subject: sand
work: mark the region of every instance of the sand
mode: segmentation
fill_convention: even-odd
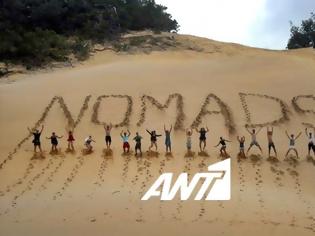
[[[310,49],[291,51],[270,51],[223,43],[195,37],[178,35],[175,39],[185,46],[162,51],[154,51],[149,54],[135,51],[131,54],[108,51],[99,52],[87,61],[74,67],[13,75],[0,81],[0,151],[0,207],[1,235],[186,235],[314,235],[315,231],[315,165],[307,157],[307,139],[304,133],[305,123],[314,124],[314,98],[306,95],[314,95],[315,79],[315,51]],[[230,201],[180,201],[178,196],[173,201],[162,202],[157,198],[144,201],[139,200],[161,173],[168,172],[180,173],[188,172],[191,178],[197,172],[206,171],[207,166],[220,160],[219,149],[212,147],[218,143],[220,135],[229,139],[228,149],[232,162],[232,197]],[[237,161],[238,148],[237,135],[245,135],[247,148],[251,137],[245,130],[246,123],[261,125],[274,124],[274,140],[279,153],[278,160],[268,159],[266,129],[262,129],[258,136],[264,152],[260,157],[258,149],[253,149],[251,158]],[[198,134],[193,134],[193,157],[186,157],[184,129],[192,126],[209,126],[207,156],[198,156]],[[159,134],[164,134],[163,124],[177,128],[172,134],[173,154],[165,156],[164,137],[158,139],[159,155],[147,155],[149,136],[144,129],[156,129]],[[143,137],[143,158],[123,154],[120,132],[127,129],[127,124],[133,136],[137,130]],[[50,140],[44,139],[53,132],[65,136],[70,127],[74,127],[76,153],[66,153],[66,137],[60,140],[60,152],[56,155],[50,155]],[[300,160],[283,161],[288,145],[285,129],[290,133],[304,132],[297,142]],[[43,155],[33,156],[33,148],[27,128],[41,125],[45,125],[42,137]],[[112,154],[105,151],[103,122],[114,123]],[[83,141],[90,134],[96,141],[93,152],[88,155],[82,155]],[[164,105],[170,94],[173,99]],[[130,145],[134,152],[134,141]]]

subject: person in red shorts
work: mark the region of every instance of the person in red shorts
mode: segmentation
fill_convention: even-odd
[[[70,130],[68,133],[68,140],[67,138],[68,144],[68,150],[74,151],[74,147],[73,143],[75,140],[73,134],[72,130],[71,132]]]
[[[129,138],[131,134],[129,130],[126,131],[128,132],[121,131],[120,135],[123,141],[123,149],[124,153],[129,153],[130,149],[129,140]]]

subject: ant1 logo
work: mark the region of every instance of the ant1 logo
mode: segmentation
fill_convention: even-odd
[[[206,196],[205,200],[230,200],[231,196],[231,163],[230,158],[225,160],[208,166],[208,172],[204,173],[198,173],[194,176],[188,185],[188,174],[184,173],[180,174],[172,188],[171,186],[173,173],[165,173],[160,176],[142,198],[141,200],[147,200],[152,197],[156,197],[160,196],[160,200],[172,200],[175,196],[178,191],[180,191],[180,200],[188,200],[194,190],[200,179],[205,179],[201,186],[199,190],[195,196],[194,200],[202,200]],[[208,192],[206,197],[207,190]]]

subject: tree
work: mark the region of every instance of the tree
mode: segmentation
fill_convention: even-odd
[[[115,38],[122,33],[129,30],[144,30],[149,29],[155,31],[177,31],[179,26],[176,20],[172,19],[171,15],[166,12],[167,8],[161,5],[156,4],[154,0],[0,0],[0,61],[36,65],[42,65],[53,60],[61,61],[67,59],[68,54],[81,55],[80,58],[84,58],[88,53],[85,40],[94,43]]]
[[[291,27],[291,35],[286,48],[291,49],[304,48],[311,47],[315,48],[315,14],[311,12],[311,15],[309,19],[303,20],[300,27],[296,26],[291,22],[290,21]]]

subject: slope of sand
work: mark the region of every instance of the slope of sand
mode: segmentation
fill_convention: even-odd
[[[149,53],[117,53],[110,51],[99,52],[88,61],[76,67],[11,76],[0,83],[0,158],[1,162],[0,177],[0,211],[1,235],[150,235],[305,235],[314,235],[315,229],[315,166],[307,158],[307,140],[302,122],[315,125],[313,112],[298,113],[291,104],[292,97],[303,95],[314,95],[315,81],[315,54],[313,50],[283,51],[269,51],[216,42],[190,36],[175,36],[186,47]],[[147,157],[122,156],[121,141],[119,134],[122,128],[114,128],[113,133],[113,157],[103,158],[104,131],[101,125],[92,122],[94,105],[100,95],[128,95],[133,99],[129,128],[133,135],[138,130],[143,137],[143,149],[147,150],[150,139],[144,128],[156,129],[158,133],[163,133],[163,124],[176,124],[176,104],[173,100],[165,111],[157,109],[148,102],[142,127],[136,126],[141,114],[141,99],[143,95],[151,96],[163,104],[171,93],[182,94],[184,115],[183,126],[188,127],[193,123],[208,94],[216,94],[228,107],[234,120],[236,132],[230,136],[222,115],[207,115],[201,119],[201,125],[210,127],[207,150],[210,157],[185,158],[185,135],[182,130],[172,133],[173,157],[169,158],[164,155],[164,137],[159,139],[159,158]],[[232,199],[226,202],[208,201],[180,201],[178,196],[172,201],[162,203],[158,198],[143,202],[139,199],[160,174],[166,172],[188,172],[191,176],[198,172],[205,171],[207,166],[220,160],[216,145],[221,135],[233,141],[227,145],[232,161]],[[280,162],[267,162],[267,142],[265,128],[258,134],[258,139],[264,149],[261,162],[249,159],[237,162],[238,145],[235,135],[246,135],[246,148],[251,140],[244,127],[247,122],[239,94],[240,92],[273,96],[283,100],[287,107],[289,120],[275,127],[274,140],[278,149]],[[75,122],[80,113],[74,132],[76,140],[75,144],[77,152],[73,154],[65,154],[66,145],[65,136],[60,142],[61,154],[53,156],[49,154],[50,144],[46,137],[53,131],[60,135],[66,135],[69,123],[57,100],[51,100],[56,96],[62,97]],[[252,123],[264,123],[280,118],[282,114],[278,103],[265,97],[247,96],[246,100]],[[128,104],[126,98],[108,98],[102,100],[97,115],[97,120],[117,124],[123,120]],[[26,128],[45,124],[42,139],[45,159],[33,159],[32,144]],[[301,156],[298,161],[283,161],[289,143],[284,133],[286,129],[290,132],[304,132],[296,144]],[[81,154],[84,138],[90,134],[96,139],[95,151],[86,157]],[[302,109],[311,111],[314,106],[314,99],[302,96],[297,102]],[[210,111],[219,109],[218,104],[212,98],[206,108]],[[198,135],[193,133],[193,151],[198,152]],[[82,108],[85,98],[91,95],[86,101],[87,107]],[[260,154],[254,148],[252,154]]]

